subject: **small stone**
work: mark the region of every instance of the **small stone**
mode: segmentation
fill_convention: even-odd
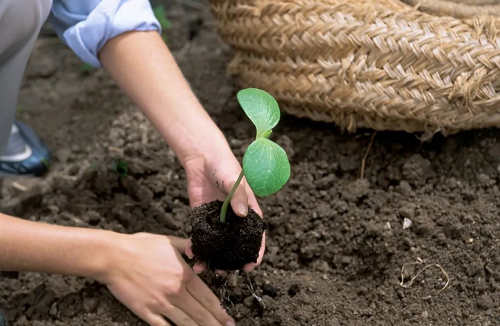
[[[49,309],[49,314],[54,317],[57,317],[58,313],[57,304],[57,302],[54,302],[51,306],[50,311]],[[1,326],[1,322],[0,324]]]
[[[411,228],[412,222],[410,219],[406,218],[404,218],[403,223],[403,229],[408,229],[410,226]]]
[[[492,157],[497,159],[500,158],[500,144],[498,143],[494,144],[488,149],[488,152]]]
[[[269,284],[266,284],[261,287],[263,294],[263,295],[267,295],[273,298],[277,297],[279,293],[279,289]]]
[[[408,204],[398,210],[401,217],[409,219],[413,219],[415,215],[415,210],[416,206],[413,204]]]
[[[370,187],[370,182],[366,179],[359,179],[347,185],[342,193],[342,197],[348,201],[355,202],[361,198],[367,195],[368,192]]]
[[[97,313],[98,315],[102,315],[106,313],[107,309],[107,307],[105,303],[105,301],[100,301],[97,308]]]
[[[490,183],[490,178],[487,174],[483,173],[480,173],[477,177],[478,183],[484,186],[488,186]]]
[[[234,273],[230,273],[228,277],[228,285],[233,288],[235,288],[237,286],[238,282],[238,276]]]
[[[265,309],[271,307],[274,301],[275,300],[271,297],[266,295],[263,295],[260,302],[262,307],[263,308]]]
[[[27,68],[25,73],[27,78],[48,78],[54,75],[57,71],[57,67],[55,63],[48,57],[44,57],[36,62],[29,65]]]
[[[289,263],[289,266],[291,270],[296,270],[300,268],[300,265],[297,263],[299,262],[293,261]]]
[[[85,220],[89,222],[87,223],[93,224],[97,223],[101,220],[101,216],[98,212],[93,210],[89,210],[85,215]]]
[[[422,317],[423,319],[427,319],[429,316],[428,310],[427,312],[426,310],[422,312]]]
[[[397,189],[402,195],[407,196],[411,195],[412,191],[412,187],[411,186],[408,182],[403,180],[404,181],[401,181]]]
[[[83,310],[88,313],[91,313],[96,311],[99,304],[99,299],[97,298],[85,298],[83,301]]]
[[[337,179],[336,175],[334,174],[330,174],[320,179],[315,182],[317,188],[320,189],[328,189],[332,187]]]
[[[414,242],[408,237],[405,237],[403,240],[403,242],[406,246],[410,248],[414,246]]]
[[[452,190],[457,188],[458,186],[458,181],[454,178],[453,177],[448,179],[447,178],[446,182],[445,182],[448,187],[448,188]]]
[[[480,309],[485,310],[487,310],[493,308],[494,304],[494,303],[491,297],[487,294],[484,294],[478,298],[477,301],[477,305]]]
[[[47,208],[52,212],[50,213],[57,214],[60,212],[60,208],[56,205],[49,205]]]

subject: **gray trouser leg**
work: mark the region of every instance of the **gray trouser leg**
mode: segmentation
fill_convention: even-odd
[[[0,0],[0,155],[4,150],[9,137],[17,105],[17,99],[24,71],[38,34],[50,11],[52,0]]]

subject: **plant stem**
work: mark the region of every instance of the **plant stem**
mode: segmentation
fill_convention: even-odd
[[[232,198],[244,175],[244,174],[243,170],[242,170],[237,180],[226,198],[223,204],[220,215],[220,222],[224,223],[226,219],[227,209]]]

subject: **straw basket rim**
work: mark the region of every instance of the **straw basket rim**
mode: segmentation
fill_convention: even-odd
[[[332,122],[349,131],[354,131],[358,128],[372,128],[376,130],[403,130],[409,132],[422,132],[429,136],[437,132],[448,134],[463,130],[500,126],[500,36],[500,18],[492,15],[477,15],[461,18],[427,12],[422,6],[427,0],[404,0],[408,2],[419,1],[420,8],[395,0],[209,0],[222,39],[234,48],[234,56],[228,70],[237,77],[241,85],[262,88],[274,95],[287,113],[320,121]],[[450,4],[450,0],[437,0]]]

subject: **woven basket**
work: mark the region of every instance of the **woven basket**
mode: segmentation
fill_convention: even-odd
[[[496,36],[500,28],[499,5],[497,0],[405,0],[408,4],[395,0],[210,0],[212,10],[216,18],[219,32],[223,39],[234,48],[235,55],[228,69],[237,76],[243,87],[257,87],[268,91],[276,97],[284,110],[291,114],[319,121],[333,122],[350,131],[366,127],[378,130],[403,130],[409,132],[422,132],[429,137],[437,132],[448,134],[462,130],[500,126],[500,37]]]

